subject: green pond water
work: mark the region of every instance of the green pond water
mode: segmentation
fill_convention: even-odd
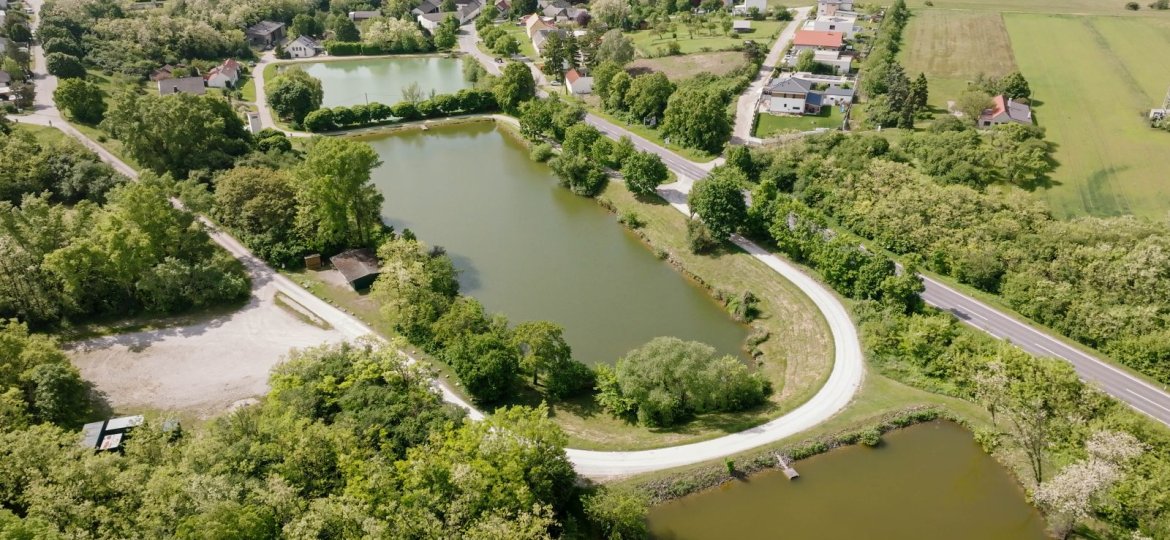
[[[370,102],[378,102],[389,105],[403,100],[402,89],[415,82],[427,96],[433,90],[435,94],[452,93],[469,86],[462,76],[462,63],[460,59],[436,57],[403,57],[299,63],[295,65],[304,69],[311,75],[321,80],[324,93],[323,107],[348,106]]]
[[[932,422],[886,434],[883,444],[875,449],[855,445],[795,463],[801,478],[791,481],[778,471],[770,471],[652,508],[649,519],[653,539],[665,540],[778,539],[959,540],[1045,540],[1043,518],[1024,500],[1024,493],[1007,472],[979,448],[968,431],[950,422]]]
[[[511,321],[548,320],[563,325],[576,359],[590,364],[611,363],[630,350],[660,335],[704,342],[727,354],[739,353],[747,328],[733,321],[707,293],[660,260],[598,204],[560,187],[548,166],[530,161],[524,144],[498,131],[490,121],[364,138],[381,156],[384,163],[372,176],[386,197],[382,216],[399,231],[409,227],[423,242],[444,247],[460,270],[461,291],[479,299],[489,311],[505,313]]]

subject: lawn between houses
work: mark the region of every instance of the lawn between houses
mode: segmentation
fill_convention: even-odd
[[[676,31],[659,35],[652,29],[633,31],[625,33],[633,42],[640,55],[647,57],[665,56],[668,43],[678,42],[681,54],[729,50],[742,46],[745,40],[752,40],[770,46],[778,34],[789,23],[785,21],[763,20],[751,22],[753,30],[731,37],[731,33],[722,34],[720,29],[716,29],[715,35],[708,35],[706,30],[690,33],[685,25],[676,21]]]
[[[753,136],[763,138],[788,132],[796,132],[809,131],[822,128],[833,129],[840,128],[844,121],[844,115],[837,106],[827,106],[822,108],[821,113],[814,115],[778,115],[767,113],[758,113],[758,118]]]

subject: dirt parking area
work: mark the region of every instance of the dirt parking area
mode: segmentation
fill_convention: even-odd
[[[267,380],[270,369],[284,359],[290,349],[343,341],[346,337],[338,330],[321,328],[307,323],[274,302],[276,287],[269,282],[254,290],[252,298],[242,309],[225,315],[213,316],[188,325],[102,337],[68,344],[69,354],[85,379],[94,383],[117,413],[128,413],[144,410],[173,410],[205,418],[222,412],[238,401],[263,395],[268,390]]]

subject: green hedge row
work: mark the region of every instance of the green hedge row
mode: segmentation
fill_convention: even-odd
[[[303,121],[304,128],[311,132],[322,132],[375,125],[392,120],[403,121],[410,121],[451,116],[458,114],[469,114],[491,112],[499,110],[494,95],[490,90],[465,89],[452,94],[442,94],[420,102],[405,101],[389,106],[379,103],[316,110],[308,114]]]

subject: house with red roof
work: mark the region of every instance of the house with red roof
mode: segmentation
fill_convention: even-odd
[[[792,50],[795,55],[804,50],[841,50],[844,46],[844,36],[843,32],[808,30],[798,30],[795,34],[792,45]]]
[[[993,106],[983,111],[978,120],[978,127],[988,127],[1013,122],[1026,125],[1033,125],[1034,123],[1030,106],[1015,101],[1002,95],[993,97]]]
[[[234,88],[239,79],[239,74],[241,67],[239,63],[233,59],[228,59],[221,64],[207,71],[204,77],[207,86],[215,88]]]
[[[565,82],[567,91],[572,94],[589,94],[592,92],[593,78],[582,74],[575,69],[570,69],[565,75]]]

